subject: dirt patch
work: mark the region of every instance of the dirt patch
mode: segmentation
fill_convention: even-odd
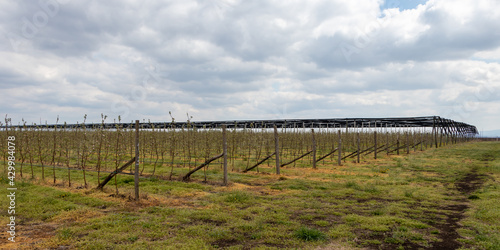
[[[348,199],[355,200],[359,203],[366,203],[371,201],[375,201],[379,204],[381,204],[383,205],[387,203],[397,202],[401,200],[395,199],[387,199],[378,197],[362,198],[355,198],[351,195],[349,195],[344,198]]]
[[[228,247],[235,246],[233,245],[238,245],[242,242],[240,242],[234,239],[227,240],[223,239],[215,241],[211,244],[213,247],[218,248],[224,249]]]
[[[264,243],[260,244],[256,244],[256,246],[264,246],[272,248],[282,249],[287,248],[287,246],[282,244],[270,243]],[[248,250],[246,249],[251,249],[254,247],[250,248],[252,247],[246,247],[243,249]]]
[[[226,223],[222,221],[220,221],[209,219],[202,219],[198,221],[201,224],[211,224],[213,226],[217,226],[217,227],[222,225]]]
[[[6,239],[11,236],[6,232],[0,233],[0,237],[3,242],[9,242],[0,246],[0,249],[34,249],[40,244],[48,240],[55,235],[56,226],[55,224],[41,223],[37,223],[27,224],[16,226],[16,235],[15,242],[11,242]]]
[[[461,226],[457,223],[464,218],[464,213],[467,208],[467,199],[462,199],[460,204],[449,205],[445,207],[441,207],[441,210],[447,211],[445,221],[446,222],[434,225],[440,232],[439,237],[440,241],[433,244],[433,246],[429,249],[455,249],[459,248],[463,245],[457,241],[461,237],[456,230]],[[472,193],[481,187],[484,182],[485,175],[478,174],[476,169],[474,169],[464,177],[455,183],[455,188],[463,194],[466,195]]]
[[[485,175],[479,174],[478,175],[477,170],[474,169],[464,177],[457,182],[455,184],[456,189],[461,192],[465,194],[469,194],[475,191],[481,187],[484,182],[484,177],[486,177]]]
[[[333,225],[338,224],[342,222],[342,217],[337,215],[329,214],[317,214],[311,212],[307,213],[296,212],[291,215],[290,216],[291,219],[298,222],[302,225],[304,225],[310,228],[314,228],[320,230],[324,230],[324,227],[320,226],[315,222],[319,221],[325,221],[329,223],[329,225]]]
[[[392,237],[393,233],[389,231],[385,232],[374,232],[369,230],[361,229],[357,229],[353,231],[358,237],[353,241],[360,247],[365,247],[366,249],[370,249],[389,250],[396,249],[400,246],[402,246],[406,249],[420,249],[425,247],[406,239],[401,242],[391,242],[386,239],[393,239]],[[367,242],[375,242],[375,241],[379,242],[378,244],[370,243],[367,244]]]
[[[480,158],[481,161],[491,161],[495,160],[496,157],[495,156],[493,153],[488,152],[483,154],[482,154]]]
[[[353,247],[348,245],[347,243],[340,243],[332,242],[325,246],[321,246],[315,249],[318,250],[355,250],[369,249],[367,248]]]
[[[444,223],[432,225],[439,230],[439,241],[432,244],[434,245],[428,249],[456,249],[461,247],[461,243],[458,242],[457,239],[461,238],[456,230],[461,227],[457,223],[464,218],[463,212],[469,207],[465,204],[458,204],[447,206],[442,208],[442,210],[448,211],[447,217]]]

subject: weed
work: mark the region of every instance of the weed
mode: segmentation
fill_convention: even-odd
[[[467,198],[469,199],[474,200],[480,199],[480,197],[476,195],[471,195]]]
[[[378,193],[380,192],[378,188],[376,186],[372,185],[368,185],[364,187],[363,190],[364,191],[370,193]]]
[[[73,238],[74,234],[71,230],[72,229],[62,229],[58,234],[59,238],[61,238],[63,240],[68,240]]]
[[[369,240],[365,241],[362,245],[381,245],[382,243],[381,241],[377,240]]]
[[[396,164],[396,168],[403,168],[404,165],[403,164],[401,159],[397,158],[396,160],[395,158]]]
[[[294,232],[294,236],[299,239],[306,241],[313,241],[324,240],[326,239],[326,235],[322,232],[316,229],[307,228],[305,227],[301,227]]]
[[[404,242],[404,240],[398,237],[388,237],[387,239],[386,237],[384,241],[387,243],[394,244],[403,244]]]
[[[371,212],[371,214],[376,216],[383,215],[384,213],[383,209],[378,208],[374,210]]]
[[[353,181],[350,181],[346,183],[345,186],[347,188],[352,188],[356,190],[361,190],[361,188],[357,183]]]
[[[319,226],[322,227],[326,227],[330,225],[331,224],[327,221],[321,220],[317,221],[314,222],[314,223]]]
[[[131,242],[134,242],[138,240],[138,236],[130,236],[132,237],[128,237],[127,240]]]
[[[227,230],[218,228],[214,228],[209,232],[209,236],[217,240],[223,239],[227,239],[229,236],[230,232]]]
[[[413,195],[414,191],[412,190],[405,190],[404,195],[405,197],[409,198],[413,198]]]
[[[250,200],[251,199],[251,195],[246,192],[240,191],[234,191],[225,195],[224,201],[226,202],[233,203],[244,203]]]

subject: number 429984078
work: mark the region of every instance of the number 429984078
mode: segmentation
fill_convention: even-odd
[[[10,181],[10,185],[14,185],[15,173],[15,145],[14,140],[15,142],[15,136],[10,136],[7,138],[8,142],[8,172],[8,178]]]

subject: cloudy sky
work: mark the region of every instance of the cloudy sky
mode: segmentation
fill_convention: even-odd
[[[178,121],[185,121],[187,112],[195,121],[209,120],[423,116],[437,115],[473,124],[481,130],[500,129],[500,3],[496,0],[349,0],[292,0],[288,1],[258,0],[107,1],[31,0],[7,0],[0,2],[0,114],[7,114],[16,124],[23,119],[31,123],[55,123],[57,117],[70,123],[82,122],[84,114],[88,115],[87,121],[98,122],[103,112],[110,122],[120,115],[124,121],[136,120],[170,121],[169,110]]]

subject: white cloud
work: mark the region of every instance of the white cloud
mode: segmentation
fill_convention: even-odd
[[[500,121],[496,115],[500,109],[500,35],[496,26],[500,21],[500,5],[494,0],[471,1],[431,0],[413,9],[380,9],[384,1],[300,0],[288,1],[190,0],[155,2],[130,1],[85,2],[77,1],[61,4],[58,12],[30,38],[22,34],[27,20],[33,23],[33,16],[45,10],[39,5],[24,1],[0,2],[0,57],[0,113],[6,113],[16,120],[23,118],[29,121],[52,120],[58,115],[69,122],[81,121],[84,114],[99,122],[101,112],[113,117],[126,114],[127,119],[169,120],[168,111],[172,111],[181,121],[188,111],[196,120],[341,117],[428,115],[445,115],[492,130]]]

